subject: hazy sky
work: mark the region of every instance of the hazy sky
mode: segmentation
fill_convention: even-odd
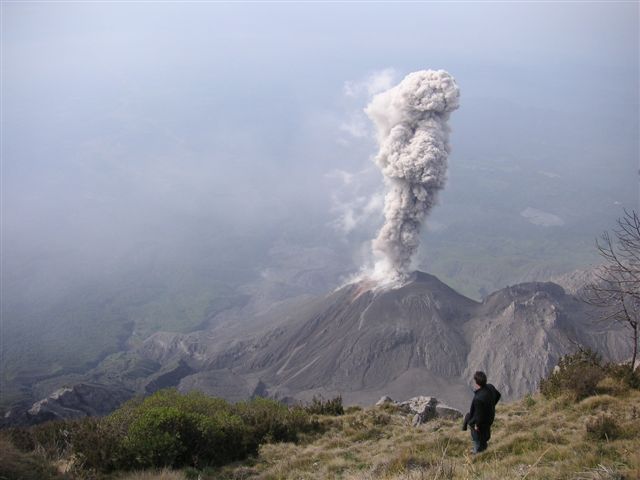
[[[455,169],[504,154],[523,154],[522,164],[540,161],[539,171],[553,170],[550,175],[587,178],[576,190],[591,198],[603,189],[622,193],[620,203],[633,207],[638,159],[638,2],[427,3],[268,3],[2,2],[2,235],[6,262],[56,253],[91,258],[122,254],[142,239],[157,237],[182,239],[202,234],[194,225],[207,225],[219,234],[245,229],[259,232],[286,224],[321,223],[334,216],[338,225],[354,201],[377,219],[375,194],[381,189],[381,178],[370,167],[375,145],[362,111],[371,93],[400,80],[407,72],[427,68],[444,68],[455,76],[462,92],[461,109],[453,115],[452,193],[456,191]],[[460,179],[468,202],[474,203],[474,193],[490,193]],[[361,182],[347,176],[365,169]],[[599,165],[615,173],[599,177]],[[523,199],[523,207],[544,208]],[[576,213],[576,224],[587,220]]]

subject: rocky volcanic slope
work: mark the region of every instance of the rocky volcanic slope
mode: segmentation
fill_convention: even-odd
[[[484,369],[508,399],[519,397],[535,389],[540,378],[551,370],[561,355],[574,349],[576,344],[593,347],[612,360],[624,359],[626,349],[623,331],[608,329],[594,321],[588,306],[553,283],[525,283],[499,290],[479,303],[459,294],[431,275],[416,272],[410,282],[396,290],[375,290],[364,284],[348,285],[288,315],[289,320],[251,339],[242,340],[215,351],[208,349],[206,338],[180,339],[182,348],[167,342],[166,334],[150,337],[143,349],[150,359],[167,361],[167,354],[191,364],[198,372],[183,378],[179,385],[182,390],[198,389],[232,399],[255,394],[265,394],[278,398],[306,399],[315,394],[327,396],[341,393],[347,403],[371,403],[384,394],[404,398],[423,393],[436,395],[454,406],[464,407],[468,401],[471,376],[476,369]],[[206,354],[189,352],[195,348],[207,350]]]
[[[291,396],[308,397],[317,393],[326,395],[342,393],[346,401],[366,403],[376,400],[385,391],[401,397],[433,389],[436,383],[442,389],[464,394],[466,387],[458,380],[466,365],[465,360],[467,349],[463,328],[477,306],[476,302],[458,294],[434,277],[424,274],[417,274],[415,280],[397,290],[380,291],[368,290],[364,284],[349,285],[325,297],[303,321],[256,348],[249,348],[227,366],[244,375],[259,375],[274,396],[283,397]]]
[[[560,356],[573,350],[577,343],[596,349],[609,359],[620,360],[628,356],[624,331],[599,324],[587,305],[555,283],[524,283],[496,291],[480,303],[459,294],[430,274],[415,272],[407,284],[398,289],[380,290],[364,283],[348,285],[325,296],[302,301],[280,302],[271,308],[237,311],[211,329],[189,334],[157,333],[121,358],[111,359],[75,381],[109,384],[111,389],[145,394],[171,385],[185,391],[195,389],[234,401],[256,395],[269,396],[286,400],[307,399],[316,394],[327,396],[341,394],[346,403],[370,404],[386,394],[398,399],[424,394],[436,396],[454,407],[466,408],[470,395],[470,379],[475,369],[485,370],[507,400],[517,398],[535,389],[539,380],[555,366]],[[68,412],[54,407],[55,399],[49,399],[50,411]]]

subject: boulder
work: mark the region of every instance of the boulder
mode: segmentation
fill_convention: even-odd
[[[461,412],[456,409],[438,401],[437,398],[428,396],[417,396],[396,405],[407,414],[413,415],[412,422],[414,426],[420,425],[434,418],[441,418],[455,420],[463,416]],[[382,400],[386,397],[383,397],[377,404],[383,405]]]
[[[399,407],[404,410],[414,414],[413,423],[415,425],[420,425],[437,416],[436,407],[438,401],[435,397],[420,396],[414,397],[406,401],[399,404]]]
[[[436,404],[436,414],[438,418],[442,418],[446,419],[455,420],[462,418],[463,414],[458,410],[454,408],[444,404]]]

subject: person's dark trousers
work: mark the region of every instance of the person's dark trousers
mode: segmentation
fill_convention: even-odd
[[[487,439],[488,435],[484,432],[482,430],[478,431],[471,427],[471,435],[473,443],[473,453],[476,454],[481,452],[487,449]]]

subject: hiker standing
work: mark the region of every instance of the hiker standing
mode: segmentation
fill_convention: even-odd
[[[474,375],[474,395],[469,412],[465,417],[463,429],[466,430],[467,425],[470,427],[474,454],[484,451],[487,447],[487,443],[491,436],[491,426],[493,423],[495,415],[495,406],[498,402],[501,396],[500,392],[492,385],[487,383],[487,377],[485,373],[481,371],[477,371]]]

